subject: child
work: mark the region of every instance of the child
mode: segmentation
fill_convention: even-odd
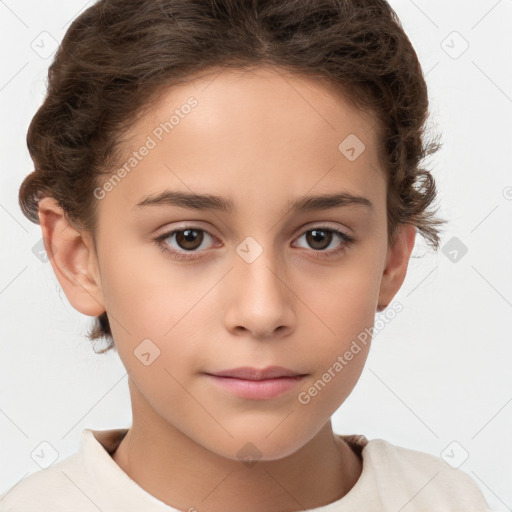
[[[426,86],[416,54],[392,9],[384,0],[100,0],[77,18],[67,32],[49,71],[48,95],[29,127],[27,144],[36,167],[20,187],[20,206],[29,219],[41,225],[47,254],[69,302],[80,312],[97,318],[90,339],[107,338],[127,369],[134,421],[130,429],[83,430],[79,452],[26,478],[0,497],[1,511],[155,511],[243,512],[478,511],[489,510],[481,492],[468,475],[433,456],[360,435],[335,435],[329,419],[355,388],[371,344],[359,335],[372,327],[376,311],[385,311],[403,283],[417,230],[437,250],[441,221],[430,209],[437,195],[433,177],[419,163],[440,146],[423,138],[428,109]]]

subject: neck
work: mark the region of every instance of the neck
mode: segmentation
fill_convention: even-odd
[[[200,445],[164,420],[144,401],[136,401],[137,408],[133,410],[133,424],[113,455],[113,459],[128,476],[149,493],[168,505],[181,510],[199,510],[203,512],[232,512],[242,510],[246,512],[269,511],[289,512],[319,507],[340,499],[354,486],[362,471],[362,462],[345,441],[333,433],[330,421],[305,445],[296,452],[279,460],[259,461],[253,465],[245,465],[217,454]]]

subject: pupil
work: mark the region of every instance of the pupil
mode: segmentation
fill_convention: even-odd
[[[326,231],[324,230],[311,230],[311,235],[312,241],[308,241],[313,248],[320,249],[320,250],[324,249],[329,245],[330,241],[330,237],[325,235]],[[325,240],[327,240],[328,241],[326,245],[325,244]],[[320,243],[320,247],[317,246],[318,243]],[[322,244],[322,241],[324,241],[324,244]]]
[[[202,240],[203,236],[198,236],[198,231],[190,229],[187,229],[177,233],[177,239],[178,243],[183,249],[187,250],[191,250],[195,249],[201,245]]]

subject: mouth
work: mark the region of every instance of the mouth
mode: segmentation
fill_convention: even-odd
[[[260,400],[274,398],[292,390],[307,374],[300,373],[293,370],[277,366],[273,366],[262,369],[250,367],[243,367],[220,371],[204,373],[215,384],[225,391],[240,397],[244,398]]]

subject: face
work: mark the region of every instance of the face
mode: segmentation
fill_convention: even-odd
[[[248,441],[259,450],[262,459],[271,460],[290,455],[318,434],[355,386],[367,356],[370,342],[362,343],[360,334],[373,325],[389,255],[386,218],[386,184],[377,152],[377,135],[372,117],[349,106],[342,97],[320,83],[288,75],[282,70],[261,68],[250,72],[232,71],[206,75],[170,89],[130,131],[125,160],[96,193],[99,219],[96,247],[99,287],[119,354],[129,374],[134,410],[151,409],[164,425],[179,431],[211,451],[234,460]],[[280,366],[297,376],[253,381],[213,375],[241,367],[262,368]],[[358,200],[303,201],[307,196],[352,195]],[[209,195],[194,200],[178,194]]]

